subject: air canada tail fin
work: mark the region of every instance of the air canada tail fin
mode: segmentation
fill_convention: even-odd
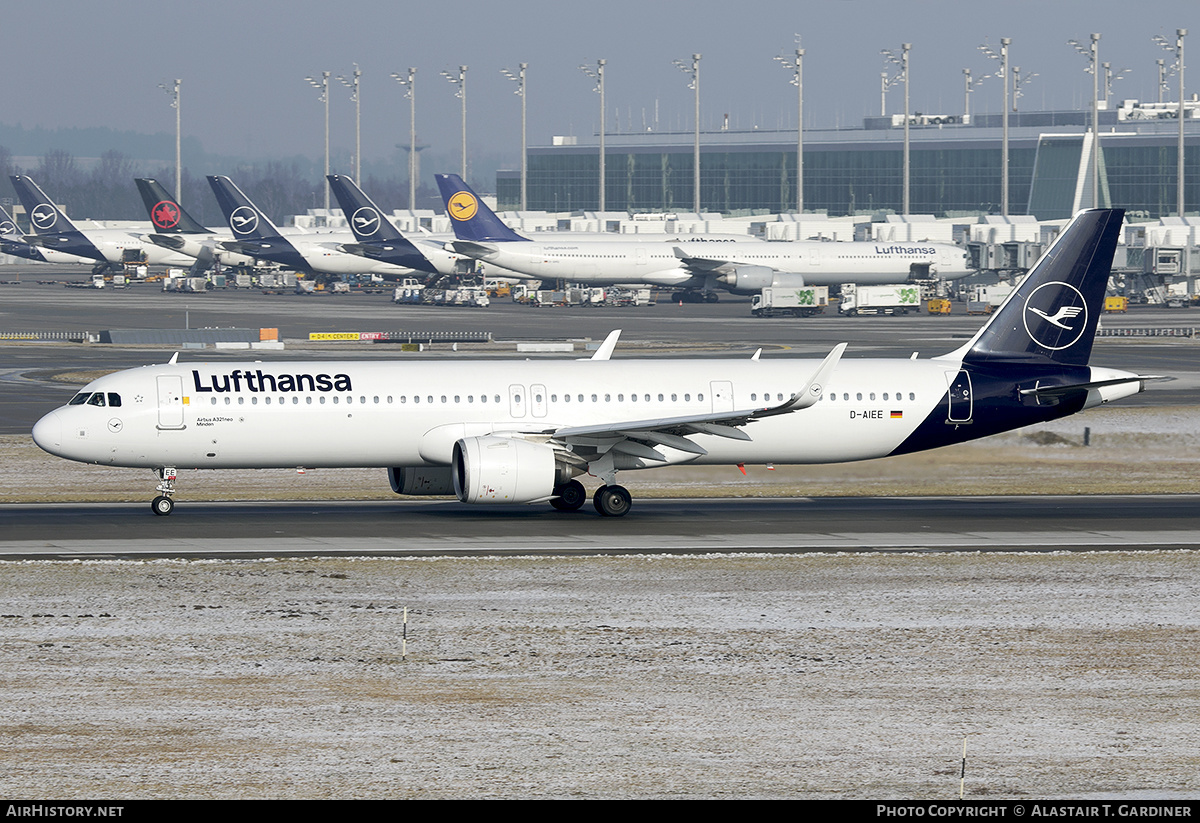
[[[188,214],[172,195],[155,179],[147,178],[136,178],[135,181],[152,223],[157,231],[172,234],[211,234],[211,232]]]
[[[227,176],[207,176],[210,184],[236,240],[240,241],[270,239],[280,237],[279,230]]]
[[[23,175],[11,175],[10,179],[21,203],[29,216],[31,229],[34,234],[79,234],[78,229],[29,176]]]
[[[1084,366],[1088,363],[1109,279],[1114,254],[1124,218],[1124,209],[1092,209],[1077,214],[1028,274],[971,342],[954,353],[968,363],[1015,362]]]
[[[504,242],[529,240],[507,227],[499,218],[457,174],[437,174],[435,177],[455,234],[458,239],[479,242]]]

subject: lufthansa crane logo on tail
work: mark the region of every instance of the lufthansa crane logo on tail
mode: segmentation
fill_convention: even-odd
[[[258,216],[254,209],[247,206],[241,206],[234,210],[230,216],[230,225],[232,230],[237,233],[243,235],[252,233],[256,230],[258,223]]]
[[[1085,300],[1077,288],[1061,281],[1054,281],[1040,286],[1029,295],[1024,304],[1024,323],[1026,331],[1034,342],[1048,350],[1057,351],[1069,348],[1081,338],[1088,325],[1088,314]]]
[[[448,201],[448,212],[453,219],[460,221],[467,221],[474,217],[478,209],[478,204],[476,198],[470,193],[464,191],[454,194]]]
[[[356,234],[367,236],[373,235],[379,231],[380,225],[380,214],[373,208],[364,206],[355,211],[351,219],[353,229]]]
[[[151,211],[151,215],[152,221],[157,228],[162,229],[170,229],[179,226],[180,216],[179,208],[173,202],[164,200],[157,203]]]
[[[0,221],[0,235],[7,236],[17,234],[17,228],[12,221],[4,220],[6,221]]]
[[[30,214],[30,220],[37,229],[49,229],[57,222],[57,212],[53,207],[47,204],[38,204]]]

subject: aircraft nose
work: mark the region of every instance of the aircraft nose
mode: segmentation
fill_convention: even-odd
[[[49,453],[56,454],[61,447],[62,437],[62,422],[56,412],[50,412],[41,418],[32,429],[32,436],[35,443],[41,448]]]

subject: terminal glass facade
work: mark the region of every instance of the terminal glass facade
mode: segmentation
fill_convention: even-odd
[[[902,205],[903,153],[899,130],[862,129],[804,142],[805,210],[840,215],[901,211]],[[1001,213],[1001,143],[998,129],[915,129],[911,152],[910,199],[912,213],[946,216]],[[796,143],[779,132],[777,141],[764,141],[761,133],[743,139],[758,141],[744,146],[733,133],[701,135],[701,208],[705,211],[728,213],[771,213],[795,211]],[[608,138],[606,204],[609,210],[633,212],[691,212],[693,200],[693,158],[691,142],[682,134],[677,142],[662,135],[648,135],[657,145],[638,145],[638,135],[622,135]],[[1015,133],[1009,141],[1009,213],[1051,219],[1070,215],[1079,178],[1090,164],[1080,164],[1085,124],[1070,128],[1038,122]],[[1102,129],[1102,200],[1150,219],[1176,212],[1176,140],[1162,132],[1142,134],[1114,120],[1109,134]],[[595,210],[599,203],[597,147],[572,145],[530,149],[529,160],[529,209],[556,212]],[[1187,135],[1185,207],[1191,213],[1200,207],[1200,130]],[[496,181],[500,209],[517,210],[520,196],[519,172],[500,172]]]

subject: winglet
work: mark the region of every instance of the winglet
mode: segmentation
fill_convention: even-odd
[[[840,343],[835,346],[803,388],[788,401],[780,405],[762,411],[755,416],[761,417],[801,410],[816,404],[820,399],[830,376],[831,376],[847,346],[847,343]]]
[[[610,359],[621,333],[620,329],[612,331],[594,353],[590,359],[594,361],[606,361]]]

